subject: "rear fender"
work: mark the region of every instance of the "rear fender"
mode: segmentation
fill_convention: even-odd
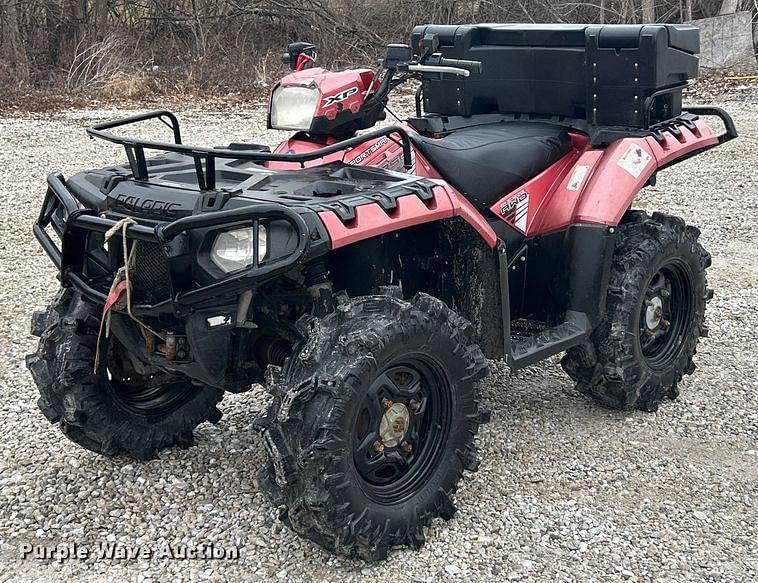
[[[572,222],[597,223],[608,225],[617,225],[638,194],[657,170],[691,153],[718,144],[718,139],[708,125],[703,120],[695,120],[694,131],[680,125],[677,137],[669,131],[664,131],[660,142],[651,136],[621,139],[610,145],[599,158],[587,159],[589,178],[578,196]],[[568,188],[570,176],[557,196],[571,195]],[[579,161],[573,172],[578,172]]]
[[[617,225],[641,189],[645,186],[656,171],[698,151],[718,144],[719,140],[707,124],[701,120],[695,120],[693,131],[682,125],[678,127],[678,136],[668,130],[662,131],[660,142],[652,136],[622,138],[603,148],[592,147],[577,134],[572,134],[572,151],[535,177],[497,201],[490,210],[517,230],[530,237],[565,228],[572,224],[585,223],[613,226]]]

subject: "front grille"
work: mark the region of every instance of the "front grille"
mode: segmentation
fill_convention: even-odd
[[[167,261],[158,243],[142,241],[135,241],[136,246],[134,265],[130,272],[130,276],[133,286],[134,301],[138,303],[155,303],[169,298],[171,294],[170,281],[170,275]]]

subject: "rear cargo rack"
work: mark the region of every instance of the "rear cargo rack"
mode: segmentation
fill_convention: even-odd
[[[410,139],[403,127],[393,126],[382,128],[306,153],[283,154],[255,150],[208,148],[197,147],[183,144],[178,118],[172,112],[165,110],[158,110],[92,126],[86,130],[91,137],[101,139],[124,146],[132,173],[135,180],[146,181],[150,178],[144,150],[152,150],[179,153],[193,158],[199,187],[202,191],[214,190],[216,186],[215,159],[220,158],[263,162],[270,161],[298,163],[302,169],[306,162],[316,160],[378,138],[386,136],[394,140],[393,135],[399,136],[403,152],[404,167],[409,170],[412,166],[412,153]],[[107,130],[157,118],[173,131],[174,144],[136,139],[111,133]]]

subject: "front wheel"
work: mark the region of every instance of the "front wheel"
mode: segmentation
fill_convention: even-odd
[[[486,375],[488,364],[478,346],[471,341],[472,326],[434,297],[419,293],[410,303],[392,295],[343,298],[336,311],[321,319],[307,318],[299,323],[304,338],[282,370],[269,375],[269,388],[276,396],[266,416],[257,423],[264,433],[269,462],[259,475],[259,484],[273,502],[284,507],[282,518],[293,529],[329,550],[376,560],[385,557],[390,547],[407,545],[417,548],[424,542],[423,528],[434,517],[451,518],[455,510],[451,498],[464,469],[475,470],[478,463],[473,439],[486,416],[479,410],[476,381]]]
[[[699,338],[707,333],[704,321],[706,301],[713,295],[707,286],[705,271],[711,264],[710,254],[698,243],[699,230],[687,225],[679,218],[658,213],[648,216],[643,211],[630,212],[618,229],[617,241],[609,281],[605,319],[592,334],[589,341],[568,351],[561,363],[564,369],[576,383],[577,389],[605,405],[616,408],[655,411],[664,398],[678,397],[678,384],[685,374],[691,374],[695,368],[693,360]]]
[[[97,372],[93,372],[100,319],[102,308],[84,300],[78,293],[69,289],[61,291],[45,312],[37,312],[32,319],[32,333],[41,337],[37,351],[27,357],[27,365],[40,392],[38,406],[50,422],[57,423],[68,438],[89,450],[106,455],[125,455],[139,459],[151,459],[162,449],[173,446],[188,447],[193,443],[193,429],[203,421],[218,422],[222,415],[217,406],[223,395],[221,390],[193,384],[188,378],[155,371],[136,372],[128,366],[129,358],[115,338],[101,347],[105,362]]]

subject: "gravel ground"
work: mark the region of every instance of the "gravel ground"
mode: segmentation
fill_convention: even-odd
[[[494,419],[481,433],[482,470],[465,478],[456,499],[460,511],[454,520],[435,523],[421,552],[395,551],[385,563],[373,565],[331,556],[283,527],[252,479],[263,460],[261,443],[249,424],[268,398],[262,389],[224,399],[225,416],[219,426],[201,426],[194,449],[165,451],[160,459],[144,463],[99,457],[68,442],[37,412],[35,389],[22,361],[36,342],[27,332],[30,313],[46,304],[56,288],[53,268],[31,236],[31,223],[43,198],[45,173],[58,169],[66,174],[123,160],[119,148],[85,138],[85,125],[128,112],[81,110],[46,116],[0,118],[0,201],[0,388],[3,411],[0,426],[0,579],[168,580],[175,579],[385,581],[508,580],[755,580],[758,568],[757,405],[758,257],[755,232],[758,227],[758,91],[720,100],[734,116],[743,138],[668,170],[639,200],[640,206],[672,212],[699,226],[715,261],[708,275],[716,293],[707,313],[711,334],[698,351],[696,374],[684,381],[679,401],[665,403],[657,414],[615,412],[599,408],[575,392],[555,359],[510,376],[498,363],[483,392]],[[238,560],[213,561],[168,559],[157,556],[127,560],[63,559],[18,559],[20,543],[91,547],[103,540],[160,551],[168,543],[241,548]],[[282,134],[265,133],[264,111],[254,109],[219,112],[188,109],[182,115],[187,141],[209,144],[248,140],[275,142]]]

